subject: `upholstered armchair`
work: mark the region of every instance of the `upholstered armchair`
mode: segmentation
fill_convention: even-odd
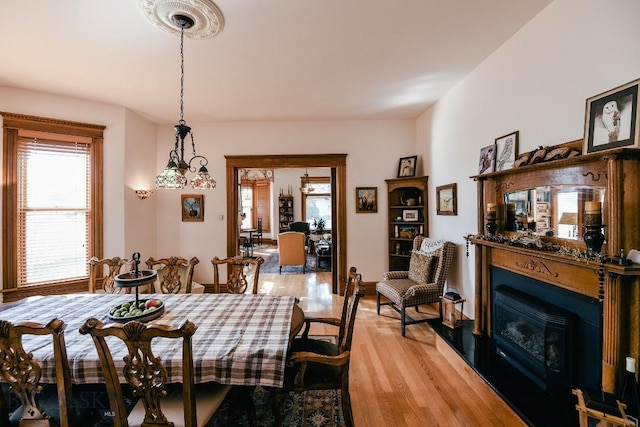
[[[279,259],[279,272],[281,273],[283,266],[291,266],[302,265],[302,272],[305,273],[306,267],[306,257],[305,234],[300,232],[289,231],[278,234],[277,238]]]
[[[418,305],[438,303],[441,315],[441,300],[448,272],[452,263],[456,248],[454,244],[450,242],[426,238],[418,235],[413,242],[413,249],[410,261],[409,271],[393,271],[384,273],[382,281],[378,282],[376,286],[377,298],[377,314],[380,315],[380,306],[388,305],[400,314],[402,336],[405,336],[406,325],[424,322],[431,319],[414,319],[406,313],[407,307],[414,307],[418,312]],[[382,302],[382,295],[387,301]]]
[[[308,222],[302,221],[296,221],[298,222],[293,222],[289,224],[289,230],[304,233],[305,237],[304,243],[305,241],[305,246],[309,247],[309,243],[311,231],[310,230],[310,225]]]

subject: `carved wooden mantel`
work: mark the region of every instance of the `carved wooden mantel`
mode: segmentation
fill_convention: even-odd
[[[541,186],[566,185],[596,185],[605,187],[605,198],[602,209],[606,240],[602,252],[616,256],[631,249],[640,249],[640,149],[618,149],[605,152],[591,154],[472,177],[478,184],[478,236],[469,236],[468,241],[475,245],[475,312],[474,335],[491,335],[491,267],[496,267],[602,301],[602,384],[605,391],[616,392],[622,380],[625,356],[640,358],[640,264],[620,265],[615,262],[601,262],[595,259],[568,256],[560,252],[525,248],[482,238],[485,228],[487,203],[495,203],[504,210],[505,193]],[[567,240],[543,236],[545,241],[584,251],[586,246],[582,240]],[[508,237],[517,234],[499,229],[499,233]],[[498,222],[503,221],[505,215],[498,212]],[[578,146],[579,140],[564,145]]]

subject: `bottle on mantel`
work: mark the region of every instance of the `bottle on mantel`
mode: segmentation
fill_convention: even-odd
[[[626,357],[626,366],[622,393],[620,401],[625,404],[627,408],[626,411],[627,416],[631,417],[635,420],[639,420],[640,402],[638,396],[638,391],[636,377],[636,360],[632,357]]]

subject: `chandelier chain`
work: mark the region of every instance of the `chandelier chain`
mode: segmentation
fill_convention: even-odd
[[[181,42],[180,47],[181,69],[180,92],[180,124],[185,124],[184,117],[184,100],[183,102],[184,94],[184,25],[181,25]]]

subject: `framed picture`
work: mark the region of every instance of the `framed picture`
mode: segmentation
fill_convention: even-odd
[[[416,209],[409,209],[403,211],[403,215],[402,217],[403,221],[409,222],[414,221],[418,221],[419,219],[419,211]]]
[[[496,150],[495,171],[501,171],[513,168],[518,150],[518,146],[519,130],[495,139]]]
[[[182,194],[181,197],[181,201],[182,221],[200,222],[204,221],[204,209],[203,194]]]
[[[639,147],[640,127],[638,109],[638,91],[640,80],[636,80],[587,99],[586,103],[584,141],[584,153],[590,153],[624,146]]]
[[[377,213],[377,187],[356,187],[356,213]]]
[[[548,214],[549,212],[549,203],[545,202],[537,202],[536,205],[536,213],[539,214]]]
[[[457,183],[437,187],[436,189],[437,195],[436,193],[437,213],[439,215],[457,215]]]
[[[479,166],[478,174],[483,174],[493,172],[495,167],[496,149],[495,143],[481,149],[480,153]]]
[[[398,171],[397,178],[404,177],[414,177],[416,173],[417,156],[406,157],[400,158],[398,167]]]

